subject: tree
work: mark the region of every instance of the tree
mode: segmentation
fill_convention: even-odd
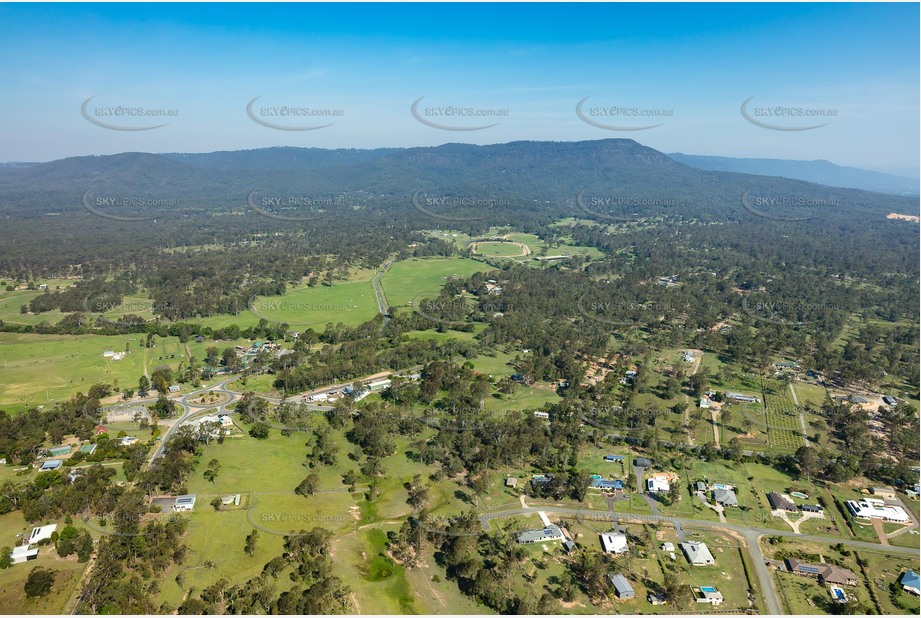
[[[222,504],[221,499],[216,497],[215,498],[211,500],[210,505],[216,510],[214,511],[219,511]]]
[[[0,570],[8,568],[12,565],[12,559],[10,555],[13,550],[8,546],[0,547]]]
[[[311,473],[299,484],[295,490],[296,494],[306,497],[315,493],[319,487],[320,481],[320,477],[315,473]]]
[[[45,569],[40,567],[34,567],[30,572],[24,586],[24,591],[28,597],[39,597],[47,595],[50,592],[55,580],[56,572],[49,569]]]
[[[74,543],[74,547],[78,557],[79,562],[84,563],[89,560],[93,552],[94,546],[92,538],[87,530],[83,530]]]
[[[250,428],[249,433],[250,436],[257,439],[267,439],[269,436],[269,425],[262,421],[258,421]]]
[[[145,398],[148,394],[150,389],[150,382],[147,376],[140,376],[138,384],[138,395]]]
[[[207,468],[203,474],[204,478],[213,484],[221,468],[221,464],[219,463],[217,459],[211,459],[207,465]]]
[[[692,599],[692,595],[689,586],[681,584],[675,574],[667,571],[664,575],[663,586],[663,592],[666,599],[675,608],[686,606]]]
[[[670,483],[668,492],[669,504],[672,505],[676,504],[680,499],[680,490],[677,480]]]
[[[253,555],[256,546],[256,542],[259,536],[259,532],[257,529],[253,529],[251,533],[246,537],[245,541],[244,552],[248,555]]]

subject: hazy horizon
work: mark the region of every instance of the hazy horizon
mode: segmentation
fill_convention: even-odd
[[[509,5],[363,5],[246,5],[173,5],[168,12],[151,5],[5,5],[0,8],[0,36],[7,61],[1,70],[11,96],[0,102],[0,160],[26,162],[125,152],[208,152],[272,147],[369,148],[431,146],[453,142],[492,144],[521,140],[574,141],[627,137],[661,151],[714,156],[829,161],[842,165],[900,173],[919,167],[918,6],[909,4],[583,5],[532,4],[525,13]],[[117,107],[144,108],[160,115],[151,118],[118,116]],[[287,116],[279,108],[321,116]]]

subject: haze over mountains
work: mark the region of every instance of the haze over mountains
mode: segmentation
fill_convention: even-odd
[[[738,158],[670,153],[670,157],[684,164],[704,170],[733,172],[790,178],[836,187],[853,188],[898,195],[919,196],[919,179],[845,166],[838,165],[826,160],[816,160],[812,161],[758,158]]]
[[[201,154],[163,154],[129,153],[71,158],[39,164],[0,167],[0,214],[33,218],[47,213],[84,212],[80,201],[83,194],[129,196],[171,200],[206,211],[226,211],[245,206],[248,193],[256,189],[264,196],[306,196],[314,199],[335,198],[355,207],[409,205],[408,197],[418,190],[434,195],[508,199],[513,204],[507,213],[522,208],[551,215],[576,214],[576,196],[583,191],[589,196],[670,203],[637,205],[634,210],[647,216],[674,215],[686,218],[723,218],[726,212],[740,214],[739,197],[747,191],[778,198],[821,200],[838,203],[842,212],[853,210],[855,214],[918,213],[917,200],[851,189],[837,188],[781,177],[699,169],[701,159],[692,157],[695,167],[676,160],[684,155],[669,156],[627,138],[576,142],[547,142],[523,141],[484,146],[456,144],[420,148],[359,150],[282,147]]]

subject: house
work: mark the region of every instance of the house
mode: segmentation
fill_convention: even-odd
[[[605,455],[604,457],[604,461],[613,462],[618,462],[622,463],[624,462],[624,458],[623,456],[615,455]]]
[[[896,498],[896,493],[894,489],[890,487],[877,486],[870,488],[870,492],[874,495],[884,499],[889,498]]]
[[[818,578],[823,566],[810,564],[794,558],[786,558],[785,563],[786,567],[789,572],[799,575]]]
[[[857,404],[866,404],[870,401],[864,397],[857,395],[851,395],[849,398],[849,402]]]
[[[650,459],[643,457],[635,457],[633,463],[634,467],[645,468],[643,469],[648,469],[652,467],[652,462]]]
[[[176,497],[173,507],[173,510],[178,512],[185,511],[192,511],[196,501],[196,495],[182,495]]]
[[[97,436],[104,433],[108,433],[108,429],[104,426],[100,425],[97,425],[95,429],[95,433]]]
[[[34,560],[38,557],[39,552],[39,548],[32,548],[30,549],[28,545],[22,545],[16,547],[11,551],[10,556],[12,564],[17,564],[29,561]]]
[[[774,364],[779,369],[799,369],[799,365],[797,363],[788,361],[781,361]]]
[[[532,415],[536,418],[548,419],[549,417],[549,413],[540,411],[535,411]]]
[[[669,491],[670,485],[668,479],[663,476],[655,476],[647,479],[647,488],[649,492],[656,493],[664,493]]]
[[[884,403],[890,406],[895,406],[898,402],[896,398],[887,395],[882,397],[882,399]]]
[[[533,487],[546,484],[551,482],[553,478],[553,474],[549,474],[545,475],[534,475],[530,482]]]
[[[71,446],[59,446],[48,449],[48,453],[50,457],[60,457],[68,455],[71,451]]]
[[[50,459],[43,462],[39,470],[42,471],[49,471],[56,470],[61,467],[63,461],[54,459]]]
[[[695,484],[695,491],[703,493],[706,493],[707,489],[707,485],[705,482],[701,481],[697,481]]]
[[[563,541],[565,537],[559,527],[552,524],[540,530],[527,530],[518,534],[517,539],[518,543],[525,544],[547,541]]]
[[[921,595],[921,581],[919,581],[919,574],[912,570],[908,570],[900,575],[898,582],[906,592],[916,595]]]
[[[178,385],[170,385],[168,389],[170,393],[174,393],[179,392],[180,388]]]
[[[623,481],[618,479],[611,480],[600,478],[593,478],[590,487],[604,490],[608,490],[616,492],[625,492],[625,485]]]
[[[664,542],[660,547],[661,550],[665,552],[671,552],[675,551],[675,547],[673,543],[669,542]]]
[[[707,603],[713,605],[720,605],[723,601],[723,596],[718,590],[718,589],[712,586],[702,586],[698,587],[691,587],[694,599],[698,603]]]
[[[711,407],[712,401],[706,397],[702,397],[699,404],[699,408],[704,409],[710,409]]]
[[[518,487],[518,480],[520,480],[516,477],[508,477],[505,482],[505,486],[507,487],[516,488]]]
[[[847,508],[854,517],[860,519],[881,519],[886,522],[903,523],[908,523],[910,518],[901,506],[888,505],[881,500],[868,498],[857,501],[851,500],[846,502]]]
[[[789,512],[797,512],[796,504],[786,496],[777,492],[771,492],[766,495],[772,510],[783,510]]]
[[[803,504],[800,508],[803,512],[812,513],[823,514],[824,510],[822,506],[818,505],[807,505]]]
[[[92,455],[97,448],[97,444],[87,444],[80,446],[78,452],[87,454],[88,455]]]
[[[621,533],[601,533],[600,537],[604,552],[611,554],[624,554],[628,549],[627,538],[625,534]]]
[[[734,491],[730,489],[714,489],[712,493],[714,502],[723,506],[738,506],[738,502],[737,497]]]
[[[693,362],[694,361],[694,357],[693,353],[689,351],[685,351],[683,354],[683,361],[687,363]]]
[[[565,539],[563,542],[563,547],[566,552],[571,552],[575,550],[577,546],[571,539]]]
[[[825,564],[819,574],[819,582],[824,585],[835,584],[853,586],[858,585],[859,579],[857,575],[851,571],[847,569],[832,565]]]
[[[233,421],[231,416],[227,414],[217,414],[217,422],[223,427],[229,427],[233,426]]]
[[[695,566],[715,565],[715,561],[705,543],[695,542],[684,542],[679,544],[681,549],[685,555],[689,563]]]
[[[45,540],[50,540],[57,528],[57,524],[52,524],[34,528],[31,533],[27,542],[30,545],[38,543]]]
[[[135,436],[125,436],[117,439],[117,440],[121,446],[130,446],[138,442],[138,438]]]
[[[619,599],[633,599],[635,596],[635,592],[627,579],[622,574],[616,574],[609,577],[611,583],[615,590],[615,596]]]

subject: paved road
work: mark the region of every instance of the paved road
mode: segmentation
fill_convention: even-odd
[[[669,522],[678,527],[684,526],[709,528],[720,530],[730,530],[742,535],[745,539],[754,562],[754,567],[763,591],[768,614],[777,615],[783,614],[779,598],[773,584],[773,579],[765,563],[765,559],[760,549],[759,540],[761,536],[793,537],[803,540],[832,544],[842,543],[851,547],[917,556],[918,549],[894,546],[884,547],[879,544],[855,540],[817,535],[798,534],[788,531],[751,527],[735,524],[685,518],[599,511],[551,506],[538,506],[480,514],[479,519],[485,530],[490,530],[489,521],[496,518],[535,513],[542,511],[618,522],[631,521]]]
[[[381,279],[393,264],[395,260],[389,260],[384,262],[372,279],[372,286],[378,306],[378,311],[384,316],[385,324],[388,319],[389,321],[388,312],[389,308],[388,308],[386,300],[381,284]]]

